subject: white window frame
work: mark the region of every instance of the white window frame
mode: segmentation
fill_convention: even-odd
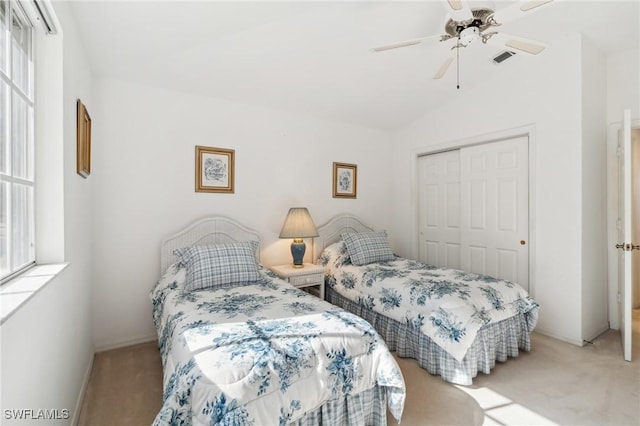
[[[20,18],[31,27],[30,38],[29,90],[25,94],[29,98],[32,109],[29,126],[31,181],[33,181],[33,200],[29,214],[30,235],[29,260],[20,268],[14,266],[11,273],[6,272],[2,261],[0,261],[0,284],[5,284],[36,264],[48,264],[59,263],[64,260],[64,245],[63,232],[64,222],[62,202],[63,194],[63,165],[62,152],[63,148],[62,105],[62,38],[49,37],[58,33],[60,26],[50,0],[3,0],[7,12],[14,8],[19,11]],[[8,26],[0,42],[1,52],[9,57],[11,39]],[[9,77],[12,64],[8,62],[4,72],[0,72],[0,82],[4,85],[13,79]],[[2,167],[2,182],[13,181],[13,176],[9,176]],[[7,95],[6,103],[2,107],[3,112],[8,110],[11,100]],[[5,26],[11,22],[11,13],[5,13]],[[7,124],[4,135],[9,144],[10,130]],[[6,223],[5,232],[13,232],[11,224]],[[2,208],[7,207],[2,199]],[[8,220],[2,219],[3,225]],[[3,151],[2,161],[5,155]]]
[[[36,260],[35,233],[35,152],[34,121],[35,102],[34,77],[34,49],[35,29],[32,21],[22,4],[14,0],[4,1],[4,33],[2,51],[5,68],[0,67],[0,80],[7,91],[2,110],[5,125],[3,137],[3,163],[0,169],[0,181],[6,190],[2,203],[2,228],[0,232],[4,233],[2,240],[2,251],[0,283],[4,283],[34,265]],[[13,21],[14,17],[26,28],[26,41],[22,52],[26,54],[26,62],[22,64],[22,68],[15,72],[18,61],[15,54],[18,46],[14,43]],[[12,214],[14,195],[20,189],[26,189],[26,207],[16,215]],[[20,117],[23,121],[23,132],[17,135],[13,129],[18,111],[14,102],[20,102],[26,110],[24,117]],[[24,169],[20,171],[14,161],[14,147],[22,151],[22,158],[15,162],[22,163]],[[17,260],[14,253],[18,250],[23,250],[22,256]],[[22,226],[15,225],[14,219],[22,222]],[[20,245],[14,244],[16,238],[21,240]],[[20,79],[27,80],[23,81],[20,85]]]

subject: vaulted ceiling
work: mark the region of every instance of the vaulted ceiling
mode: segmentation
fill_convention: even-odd
[[[376,128],[392,130],[417,118],[430,108],[450,98],[456,91],[455,65],[440,81],[432,78],[447,54],[447,47],[440,45],[417,45],[374,54],[371,47],[441,33],[449,16],[445,1],[405,1],[392,1],[296,1],[282,2],[260,1],[86,1],[70,2],[93,73],[99,77],[123,79],[165,88],[269,107],[295,111]],[[640,9],[638,1],[557,1],[536,13],[502,25],[501,31],[547,43],[552,50],[554,40],[573,33],[581,33],[605,54],[639,48]],[[464,90],[499,79],[514,70],[508,62],[497,67],[488,60],[502,51],[496,47],[476,43],[461,51],[461,78]],[[470,1],[470,7],[488,7],[498,12],[516,2]],[[535,61],[536,57],[517,55],[511,61]]]

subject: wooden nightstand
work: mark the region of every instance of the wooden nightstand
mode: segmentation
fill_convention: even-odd
[[[292,264],[271,266],[270,269],[277,275],[297,288],[301,288],[317,286],[319,289],[318,297],[324,300],[325,289],[324,278],[324,267],[308,263],[304,263],[304,267],[300,268],[294,268]]]

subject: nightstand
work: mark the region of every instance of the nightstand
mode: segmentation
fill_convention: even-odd
[[[271,266],[270,269],[277,275],[297,288],[301,288],[317,286],[319,289],[318,297],[324,300],[325,287],[324,280],[324,267],[308,263],[304,263],[304,267],[300,268],[294,268],[292,264]]]

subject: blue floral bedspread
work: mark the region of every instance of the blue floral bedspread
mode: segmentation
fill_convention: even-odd
[[[351,264],[343,243],[339,242],[327,247],[318,262],[325,266],[326,284],[343,296],[372,310],[400,322],[416,327],[457,360],[462,361],[482,325],[498,322],[518,314],[526,314],[528,331],[532,331],[537,322],[539,306],[522,287],[512,282],[451,269],[441,268],[403,258],[360,266]]]
[[[184,291],[185,269],[174,265],[169,268],[151,292],[153,319],[157,329],[164,373],[163,407],[155,419],[154,425],[283,425],[300,419],[305,412],[315,410],[327,401],[359,393],[377,386],[385,387],[388,406],[392,414],[399,420],[403,409],[405,394],[404,382],[399,367],[383,341],[369,323],[360,318],[293,287],[266,270],[261,270],[261,280],[255,284],[211,290]]]

